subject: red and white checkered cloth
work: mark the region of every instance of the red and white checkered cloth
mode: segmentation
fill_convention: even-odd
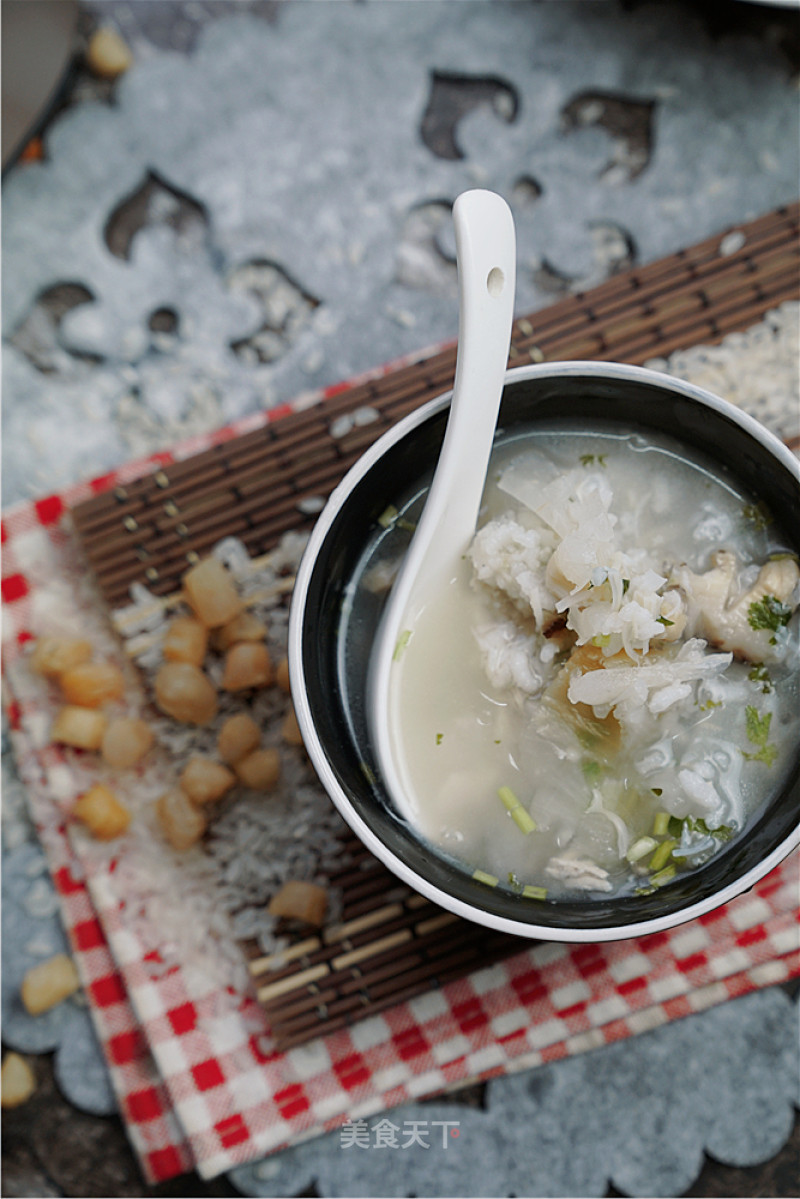
[[[68,524],[68,508],[85,498],[276,418],[286,408],[253,418],[64,492],[13,508],[4,518],[2,571],[4,695],[17,759],[61,901],[61,910],[129,1135],[148,1181],[159,1181],[194,1168],[205,1178],[341,1123],[463,1083],[517,1070],[629,1036],[744,993],[800,975],[798,908],[800,856],[794,854],[743,897],[674,931],[608,945],[541,944],[522,948],[514,957],[302,1047],[279,1053],[272,1046],[266,1018],[252,995],[202,977],[195,968],[150,969],[158,956],[130,924],[115,859],[98,868],[70,837],[55,795],[64,793],[65,755],[46,742],[49,716],[40,683],[24,665],[25,644],[40,630],[42,593],[80,569],[79,552]],[[66,581],[59,601],[69,608],[71,593]],[[302,406],[324,398],[303,397]]]

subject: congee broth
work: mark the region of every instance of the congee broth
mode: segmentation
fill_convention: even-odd
[[[785,776],[798,725],[798,567],[767,512],[706,462],[691,457],[671,439],[635,433],[585,432],[565,427],[527,431],[498,446],[492,457],[478,531],[455,579],[438,593],[420,597],[396,647],[389,704],[399,766],[421,835],[484,882],[540,899],[651,890],[702,864],[738,835]]]

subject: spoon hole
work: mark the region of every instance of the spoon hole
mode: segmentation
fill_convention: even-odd
[[[489,293],[494,299],[502,293],[505,282],[505,277],[503,271],[498,267],[493,267],[488,274],[486,284]]]

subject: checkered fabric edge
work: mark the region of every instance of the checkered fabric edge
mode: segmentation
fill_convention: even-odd
[[[54,561],[70,550],[71,536],[64,516],[79,500],[276,418],[287,408],[261,415],[55,495],[12,508],[3,520],[4,694],[16,752],[61,901],[62,912],[131,1141],[150,1180],[162,1180],[194,1166],[206,1177],[354,1118],[457,1085],[529,1066],[625,1037],[762,986],[800,975],[797,905],[798,855],[786,861],[746,895],[673,932],[607,945],[536,944],[508,960],[300,1048],[279,1054],[272,1047],[264,1014],[249,994],[223,996],[177,970],[152,978],[143,948],[125,927],[113,870],[84,879],[85,866],[67,835],[64,820],[53,822],[49,778],[62,763],[51,747],[41,747],[41,714],[35,697],[9,685],[36,625],[35,600],[49,550]],[[320,395],[301,398],[293,408],[316,402]]]
[[[87,999],[89,1012],[108,1067],[110,1078],[130,1141],[148,1183],[156,1183],[193,1169],[194,1159],[149,1048],[148,1042],[131,1006],[128,993],[89,894],[82,868],[67,838],[37,824],[46,851],[62,919]],[[12,702],[6,705],[11,721],[10,734],[23,781],[30,797],[40,793],[42,781],[24,744],[20,744],[20,724]],[[125,1112],[130,1097],[147,1092],[153,1098],[146,1118],[131,1120]],[[31,811],[36,822],[37,801],[31,802]]]

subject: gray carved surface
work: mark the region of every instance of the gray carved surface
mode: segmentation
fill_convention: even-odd
[[[488,1084],[484,1111],[442,1102],[410,1105],[387,1113],[397,1129],[397,1147],[377,1148],[375,1133],[370,1133],[368,1147],[345,1146],[339,1132],[229,1174],[235,1185],[247,1196],[296,1195],[313,1184],[323,1196],[541,1196],[604,1196],[610,1181],[621,1193],[643,1197],[681,1195],[700,1173],[705,1150],[723,1163],[745,1166],[769,1160],[785,1142],[793,1123],[793,1103],[798,1105],[797,1007],[782,990],[773,987],[643,1035]],[[414,1122],[429,1147],[408,1143]],[[458,1121],[458,1138],[447,1139],[445,1123]]]
[[[205,25],[190,56],[148,46],[108,100],[76,104],[55,122],[47,137],[47,161],[12,172],[3,195],[5,390],[5,503],[109,468],[125,459],[456,335],[457,311],[449,206],[459,191],[478,184],[502,191],[514,209],[519,241],[518,312],[540,307],[565,290],[588,285],[635,261],[647,261],[792,199],[797,189],[797,94],[788,61],[768,37],[710,37],[699,17],[665,2],[624,10],[616,3],[442,2],[287,4],[265,17],[247,12]],[[434,95],[483,80],[483,90],[435,154],[423,138]],[[127,241],[116,236],[120,218],[138,198],[139,227]]]

